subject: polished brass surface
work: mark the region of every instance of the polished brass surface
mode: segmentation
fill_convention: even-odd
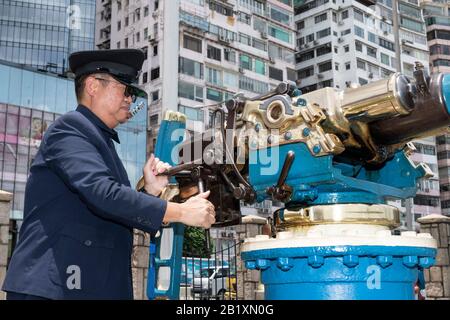
[[[294,209],[285,209],[283,214],[276,217],[275,225],[278,231],[293,230],[315,225],[332,224],[364,224],[385,226],[390,228],[394,228],[400,226],[400,219],[399,210],[393,206],[385,205],[351,204],[337,204],[333,205],[321,205],[304,208]]]

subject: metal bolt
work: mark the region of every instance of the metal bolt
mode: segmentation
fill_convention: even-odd
[[[255,126],[255,131],[258,132],[260,131],[261,127],[261,126],[258,122]]]
[[[321,149],[320,145],[315,145],[313,148],[313,152],[316,154],[320,152],[321,150]]]
[[[254,261],[245,261],[245,267],[250,270],[252,270],[256,269],[256,262]]]
[[[322,266],[324,263],[324,257],[322,256],[313,255],[308,257],[308,264],[314,268],[318,268]]]
[[[266,270],[270,265],[268,260],[266,259],[257,259],[256,262],[256,268],[262,270]]]
[[[290,132],[286,132],[284,136],[286,140],[290,140],[292,137],[292,133]]]
[[[91,246],[92,245],[92,241],[91,240],[87,240],[83,243],[87,246]]]
[[[393,263],[393,259],[392,256],[378,256],[377,259],[377,263],[383,268],[385,268],[389,266]]]
[[[303,107],[307,105],[307,103],[305,99],[299,98],[297,101],[297,106],[301,106]]]
[[[273,136],[271,135],[269,135],[267,139],[267,141],[270,145],[273,141]]]
[[[432,257],[422,257],[419,259],[419,263],[420,267],[424,268],[428,268],[435,264],[435,259]]]
[[[345,255],[343,258],[343,262],[347,267],[352,268],[358,265],[359,263],[359,257],[356,255]]]
[[[416,256],[404,256],[403,259],[403,263],[406,267],[411,268],[415,267],[418,263],[418,257]]]
[[[304,137],[308,137],[310,134],[310,129],[308,128],[304,128],[302,132],[302,133]]]
[[[281,257],[277,259],[277,267],[283,271],[287,271],[291,269],[293,267],[291,263],[290,265],[290,261],[289,258],[283,258]]]

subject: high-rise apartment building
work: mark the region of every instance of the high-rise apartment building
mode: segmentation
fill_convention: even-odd
[[[427,36],[430,53],[430,68],[435,72],[450,73],[450,3],[445,0],[436,1],[426,0],[422,0],[421,5],[427,29]],[[446,134],[436,137],[437,158],[439,167],[440,189],[440,195],[442,214],[450,215],[450,134]]]
[[[97,0],[97,9],[96,42],[97,48],[142,48],[147,54],[139,82],[145,86],[149,95],[149,144],[148,151],[152,150],[163,110],[179,110],[188,116],[188,130],[202,131],[210,125],[210,116],[207,109],[194,108],[200,105],[216,104],[227,99],[240,92],[249,97],[266,92],[282,81],[297,79],[294,65],[295,37],[294,21],[292,0],[230,0],[226,1],[206,0],[180,0],[168,1],[148,0],[126,1]]]
[[[58,73],[64,73],[68,67],[68,56],[73,52],[81,50],[93,50],[94,44],[95,4],[94,0],[0,0],[0,60],[16,63]]]
[[[342,90],[354,85],[363,85],[386,77],[400,69],[407,77],[412,77],[415,63],[419,62],[429,71],[429,57],[425,25],[418,0],[398,0],[398,10],[393,10],[392,0],[373,1],[369,0],[306,0],[295,5],[295,19],[297,34],[296,68],[302,91],[306,92],[327,86]],[[417,150],[412,156],[413,162],[426,162],[435,174],[431,179],[419,182],[417,196],[412,200],[396,202],[402,213],[402,223],[412,229],[416,227],[413,221],[423,215],[440,212],[438,174],[435,138],[414,141]],[[400,68],[398,68],[395,50],[395,32],[393,18],[396,11],[398,19],[398,32],[400,51]],[[408,223],[407,208],[411,215]]]

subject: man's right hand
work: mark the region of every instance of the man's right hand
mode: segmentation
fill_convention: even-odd
[[[211,225],[215,223],[215,211],[214,207],[210,201],[206,200],[210,194],[210,190],[190,198],[185,202],[181,204],[169,202],[163,222],[180,222],[186,225],[197,227],[201,227],[207,229],[211,227]]]

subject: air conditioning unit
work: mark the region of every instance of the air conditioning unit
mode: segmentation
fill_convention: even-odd
[[[240,67],[239,68],[239,73],[244,73],[244,68]]]
[[[273,57],[269,57],[269,61],[272,65],[273,64],[275,63],[275,59]]]
[[[261,38],[263,39],[267,39],[268,37],[267,33],[265,32],[261,32]]]
[[[340,37],[337,39],[338,43],[341,43],[345,40],[341,37]]]
[[[385,35],[388,35],[389,34],[388,31],[383,31],[384,36]]]
[[[309,48],[309,44],[308,43],[304,45],[304,48]]]
[[[159,14],[159,12],[158,11],[154,11],[152,14],[153,19],[154,18],[157,18]]]
[[[230,41],[226,36],[222,35],[220,35],[218,39],[220,42],[229,43]]]
[[[153,42],[155,42],[155,40],[153,36],[154,35],[149,35],[148,37],[148,41],[152,43]]]
[[[320,73],[317,74],[318,79],[323,79],[324,77],[324,75]]]
[[[411,44],[412,46],[413,42],[405,39],[402,39],[401,43],[402,41],[402,44]]]
[[[343,21],[339,21],[338,24],[340,26],[344,25],[344,22]]]
[[[301,50],[305,48],[305,45],[300,45],[299,48]]]

